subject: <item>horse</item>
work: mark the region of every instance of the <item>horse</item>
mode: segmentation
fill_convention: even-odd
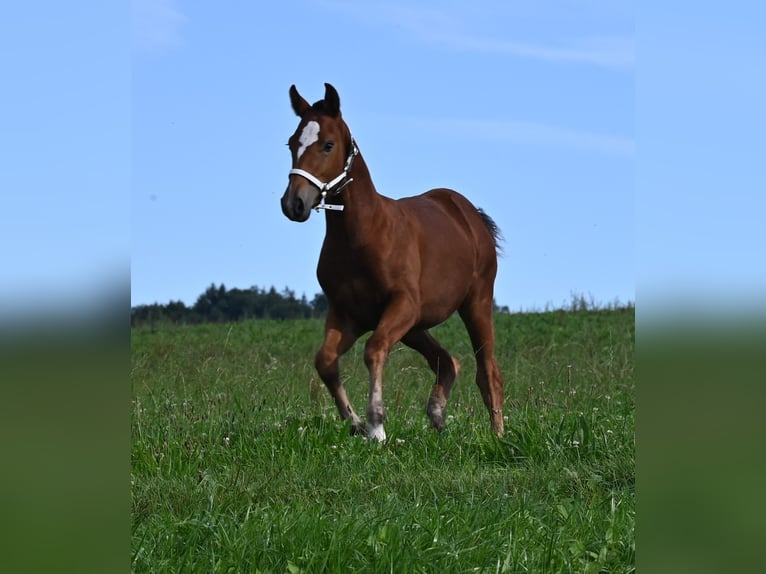
[[[394,200],[377,192],[359,148],[342,116],[338,91],[326,82],[324,99],[309,105],[293,84],[289,90],[291,106],[300,121],[288,144],[293,160],[281,206],[284,215],[294,222],[306,222],[312,210],[325,211],[326,231],[317,267],[317,278],[328,302],[323,342],[315,356],[315,369],[334,400],[341,418],[350,421],[352,434],[362,434],[375,441],[385,441],[383,390],[383,367],[393,346],[399,341],[421,354],[437,377],[425,409],[434,429],[444,430],[446,404],[460,367],[458,360],[445,350],[429,331],[457,311],[468,332],[477,362],[476,383],[489,414],[491,428],[497,436],[503,436],[503,380],[494,353],[493,295],[501,233],[493,220],[457,191],[443,188],[433,189],[421,195]],[[373,331],[364,347],[364,361],[369,372],[367,428],[350,403],[339,374],[339,358],[364,334]]]

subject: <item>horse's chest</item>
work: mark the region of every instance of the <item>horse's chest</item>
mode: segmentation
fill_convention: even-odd
[[[387,296],[385,291],[370,271],[352,257],[332,257],[322,256],[317,269],[317,277],[322,288],[331,303],[346,315],[353,318],[359,323],[369,328],[377,324]]]

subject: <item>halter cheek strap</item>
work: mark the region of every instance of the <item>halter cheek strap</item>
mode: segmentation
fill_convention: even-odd
[[[351,141],[352,150],[346,160],[342,173],[328,182],[323,182],[309,172],[298,168],[294,168],[289,171],[289,175],[299,175],[305,178],[319,189],[321,193],[321,198],[320,202],[314,209],[318,211],[322,209],[340,211],[344,209],[343,205],[325,203],[325,199],[329,191],[334,196],[339,194],[344,189],[354,180],[347,177],[352,165],[353,160],[359,151],[355,141],[352,136]]]

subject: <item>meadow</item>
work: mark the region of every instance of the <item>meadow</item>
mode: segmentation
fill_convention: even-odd
[[[237,572],[250,573],[383,572],[625,573],[635,571],[635,449],[634,308],[576,309],[496,316],[497,356],[505,381],[506,436],[494,438],[474,379],[475,369],[470,342],[457,316],[431,331],[463,365],[447,408],[447,429],[440,434],[431,429],[424,409],[434,378],[421,356],[401,345],[395,346],[385,370],[384,398],[388,412],[386,443],[379,444],[351,435],[314,371],[313,356],[322,338],[323,323],[315,319],[133,328],[131,358],[132,405],[131,488],[132,520],[131,560],[133,572]],[[364,337],[341,361],[342,377],[355,410],[364,413],[368,386],[362,355]]]

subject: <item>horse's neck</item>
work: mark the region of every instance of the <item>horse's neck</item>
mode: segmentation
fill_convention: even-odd
[[[327,227],[327,234],[342,240],[350,245],[367,243],[367,236],[375,233],[380,226],[385,224],[385,210],[381,209],[382,204],[388,199],[379,194],[376,190],[363,157],[360,153],[355,159],[349,175],[354,181],[342,191],[344,207],[343,212],[331,211],[326,211]]]

